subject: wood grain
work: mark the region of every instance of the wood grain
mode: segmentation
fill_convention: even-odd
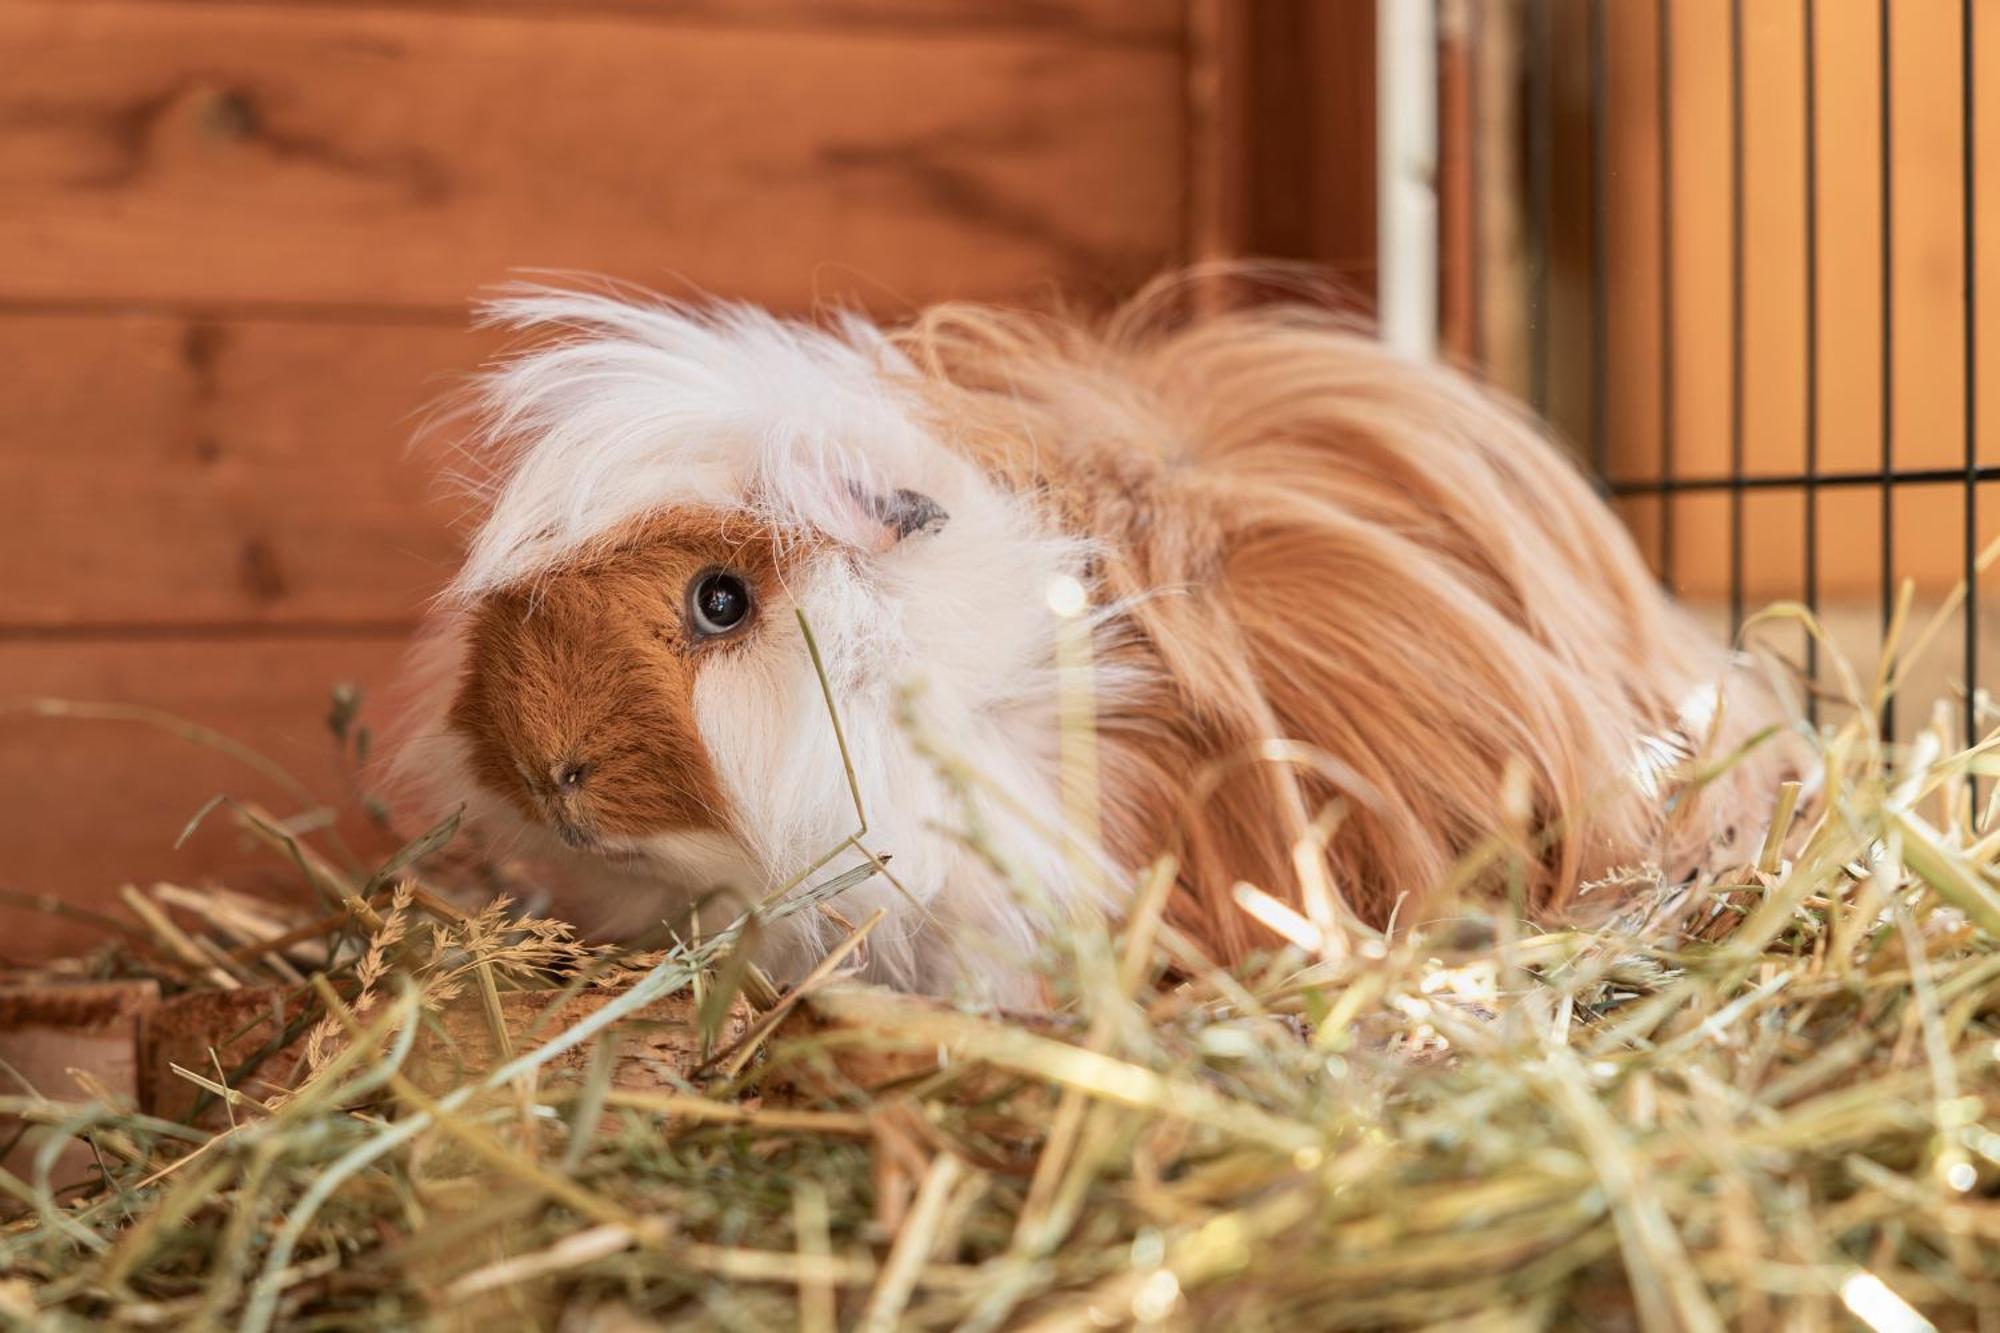
[[[588,269],[652,285],[684,281],[782,307],[851,292],[889,308],[948,295],[1019,295],[1055,282],[1083,295],[1119,292],[1181,254],[1183,141],[1179,52],[1070,42],[1035,35],[936,36],[667,25],[602,15],[573,18],[423,10],[22,0],[0,9],[0,293],[13,299],[343,303],[452,308],[522,266]]]
[[[407,446],[422,410],[499,345],[496,338],[444,327],[161,316],[0,316],[0,361],[32,389],[1,402],[0,567],[17,573],[0,587],[0,633],[259,625],[407,625],[452,567],[458,547],[448,524],[460,508],[439,487],[443,449],[413,452]]]
[[[19,707],[32,694],[144,703],[214,726],[284,764],[332,801],[348,790],[323,719],[334,683],[387,684],[418,606],[454,564],[453,503],[433,497],[438,456],[403,452],[418,411],[498,344],[464,332],[468,300],[523,267],[584,271],[673,291],[695,286],[791,310],[843,296],[888,316],[944,296],[1103,302],[1191,255],[1258,250],[1329,262],[1361,291],[1372,290],[1367,0],[1339,0],[1340,13],[1290,0],[1278,25],[1229,0],[1203,0],[1287,66],[1282,87],[1238,74],[1229,117],[1190,104],[1204,54],[1181,0],[301,0],[3,0],[0,24],[0,360],[11,372],[0,413],[0,886],[103,907],[123,882],[216,882],[296,897],[299,876],[217,819],[177,851],[173,840],[203,801],[222,791],[290,812],[282,792],[226,757],[138,724],[40,720]],[[76,921],[0,908],[0,956],[31,959],[95,942]]]
[[[1188,167],[1188,252],[1197,262],[1237,259],[1299,261],[1332,281],[1350,308],[1371,314],[1375,298],[1374,8],[1367,0],[1276,0],[1249,6],[1230,0],[1191,0],[1187,91],[1190,143]],[[1208,287],[1217,301],[1235,295],[1226,282]],[[1291,295],[1280,282],[1270,293]]]
[[[1241,258],[1247,251],[1251,223],[1248,178],[1251,137],[1250,100],[1252,45],[1248,10],[1227,0],[1188,0],[1189,50],[1185,93],[1188,119],[1187,250],[1191,261],[1206,264]]]
[[[690,22],[738,27],[769,26],[810,29],[885,29],[904,34],[1036,32],[1076,39],[1170,45],[1180,41],[1185,27],[1182,0],[965,0],[376,0],[376,4],[447,11],[516,11],[566,17],[595,11],[675,22]],[[341,8],[351,0],[286,0],[292,7],[313,2]],[[268,4],[271,0],[223,0],[228,3]]]
[[[1241,131],[1247,136],[1241,173],[1243,245],[1252,256],[1307,260],[1369,275],[1370,298],[1375,254],[1375,6],[1358,0],[1272,0],[1238,10],[1243,28]]]
[[[329,803],[349,796],[349,769],[339,758],[325,719],[334,684],[353,681],[373,695],[389,684],[403,649],[397,636],[293,635],[280,638],[0,644],[0,889],[57,895],[73,905],[101,909],[114,900],[120,883],[164,880],[195,885],[210,877],[242,890],[304,899],[300,875],[215,817],[176,851],[181,829],[209,798],[221,793],[262,802],[281,817],[297,813],[299,805],[274,784],[227,755],[136,722],[43,718],[24,710],[24,698],[45,695],[149,705],[222,731],[281,765]],[[0,905],[0,960],[27,961],[100,943],[100,933],[74,921]],[[348,832],[362,838],[366,827],[351,819]]]
[[[1480,286],[1477,211],[1482,186],[1473,141],[1478,132],[1479,94],[1477,68],[1481,10],[1477,0],[1446,0],[1438,9],[1439,141],[1438,190],[1439,222],[1439,315],[1441,355],[1453,364],[1477,370],[1483,352],[1478,327]]]
[[[1884,461],[1882,36],[1875,6],[1821,5],[1815,12],[1818,273],[1806,273],[1805,25],[1797,6],[1743,6],[1742,452],[1749,473],[1799,473],[1807,457],[1807,352],[1817,346],[1817,461],[1823,472],[1875,471]],[[1734,437],[1730,7],[1719,0],[1675,0],[1671,9],[1671,208],[1662,248],[1659,95],[1653,5],[1607,5],[1612,187],[1609,197],[1612,473],[1627,480],[1659,476],[1664,408],[1672,408],[1672,470],[1681,477],[1726,475]],[[1891,8],[1889,167],[1889,429],[1898,468],[1956,468],[1965,460],[1960,34],[1953,7],[1925,3]],[[1879,596],[1879,491],[1872,487],[1821,496],[1818,574],[1823,595],[1857,603]],[[1897,567],[1933,597],[1960,578],[1962,517],[1955,491],[1917,487],[1896,501]],[[1743,569],[1750,602],[1802,592],[1803,497],[1795,490],[1746,503]],[[1675,500],[1673,582],[1694,597],[1721,596],[1730,577],[1729,503],[1720,495]],[[1979,274],[1985,287],[2000,247],[1992,181],[2000,175],[2000,136],[1983,132],[1975,138]],[[1979,304],[1978,371],[1985,380],[2000,374],[2000,302]],[[1974,53],[1980,117],[1991,117],[1988,90],[2000,76],[2000,41],[1983,31]],[[2000,459],[2000,415],[1981,411],[1975,452],[1983,463]],[[1662,258],[1670,258],[1674,306],[1670,345],[1663,349],[1659,289]],[[2000,532],[2000,511],[1982,499],[1979,540]],[[1808,278],[1817,277],[1817,327],[1806,327]]]

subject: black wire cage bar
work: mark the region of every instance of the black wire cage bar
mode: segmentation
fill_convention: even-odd
[[[1471,132],[1458,188],[1514,190],[1520,231],[1519,306],[1523,350],[1512,385],[1584,452],[1613,500],[1657,507],[1648,553],[1670,584],[1686,555],[1684,506],[1720,503],[1727,624],[1736,633],[1755,609],[1746,563],[1755,497],[1781,493],[1801,505],[1803,544],[1787,596],[1821,612],[1826,598],[1823,564],[1830,496],[1876,494],[1873,551],[1881,628],[1894,617],[1910,543],[1954,542],[1951,565],[1966,591],[1958,610],[1962,656],[1953,669],[1968,739],[1980,735],[1981,484],[2000,482],[2000,460],[1980,457],[1979,155],[1992,132],[1994,90],[1978,87],[1980,41],[2000,22],[2000,0],[1959,0],[1900,11],[1884,0],[1872,6],[1876,150],[1831,140],[1821,126],[1831,98],[1855,98],[1851,84],[1829,85],[1822,59],[1826,0],[1822,0],[1439,0],[1440,69],[1445,39],[1485,43],[1504,24],[1515,42],[1508,161],[1490,162],[1492,138]],[[1923,68],[1924,81],[1955,88],[1957,271],[1958,444],[1949,454],[1930,437],[1917,460],[1899,439],[1898,341],[1913,331],[1898,327],[1898,227],[1917,220],[1936,233],[1946,219],[1899,217],[1899,172],[1945,175],[1941,152],[1907,165],[1898,159],[1899,81],[1912,78],[1895,45],[1910,23],[1953,26],[1924,36],[1950,40],[1957,68]],[[1830,169],[1850,180],[1867,168],[1863,156],[1874,156],[1872,219],[1880,328],[1873,333],[1879,402],[1873,458],[1827,466],[1824,343],[1828,282],[1853,283],[1854,274],[1827,272],[1826,228],[1851,220],[1825,193]],[[1746,240],[1751,215],[1774,189],[1803,190],[1785,248],[1799,287],[1798,450],[1775,464],[1748,419],[1752,392],[1770,392],[1751,368],[1750,287],[1767,276]],[[1684,243],[1684,152],[1674,142],[1689,111],[1726,120],[1727,165],[1704,180],[1718,199],[1715,237],[1726,238],[1726,314],[1695,331],[1679,301],[1686,264],[1714,264],[1714,246]],[[1770,89],[1749,70],[1745,25],[1770,19],[1781,5],[1795,6],[1784,31],[1802,36],[1783,85],[1798,90],[1783,148],[1800,156],[1784,172],[1749,168],[1752,103]],[[1691,335],[1728,340],[1726,374],[1711,375],[1727,440],[1703,439],[1706,466],[1688,466],[1682,355]],[[1643,188],[1656,208],[1657,245],[1641,274],[1612,245],[1615,192]],[[1680,107],[1683,9],[1691,4],[1720,41],[1706,52],[1712,94],[1727,106]],[[1635,372],[1658,384],[1649,456],[1639,460],[1615,441],[1614,396]],[[1917,488],[1954,491],[1960,532],[1897,531],[1899,498]],[[1653,353],[1641,372],[1613,346],[1617,321],[1650,317]],[[1634,182],[1629,117],[1645,84],[1652,180]],[[1458,356],[1484,362],[1493,317],[1475,309]],[[1808,634],[1800,645],[1806,677],[1818,678],[1819,643]],[[1893,697],[1880,721],[1891,738],[1899,722]],[[1473,58],[1472,78],[1494,78],[1494,62]],[[1628,110],[1614,144],[1614,103]],[[1837,13],[1851,33],[1859,9]],[[1493,289],[1474,276],[1475,302]]]

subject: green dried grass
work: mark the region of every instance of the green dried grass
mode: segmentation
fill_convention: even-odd
[[[831,1329],[1338,1328],[1952,1328],[2000,1326],[2000,822],[1972,806],[1976,779],[2000,776],[1992,743],[1955,753],[1943,711],[1904,747],[1885,745],[1871,725],[1886,680],[1851,694],[1846,723],[1824,734],[1828,794],[1795,825],[1790,792],[1755,864],[1672,889],[1640,883],[1628,918],[1600,930],[1541,933],[1479,908],[1323,957],[1297,948],[1232,973],[1209,968],[1160,918],[1172,866],[1142,876],[1124,931],[1082,920],[1048,964],[1061,1006],[1053,1020],[966,1013],[831,983],[781,999],[741,957],[761,919],[647,956],[584,951],[559,927],[456,912],[430,893],[285,850],[338,909],[312,932],[260,944],[220,937],[231,966],[268,980],[316,967],[324,1037],[317,1072],[290,1094],[238,1080],[222,1132],[171,1126],[99,1100],[0,1097],[44,1138],[39,1174],[0,1177],[16,1215],[0,1232],[0,1312],[47,1327],[682,1326]],[[485,989],[615,985],[618,998],[566,1032],[531,1034],[507,1063],[440,1097],[418,1092],[399,1073],[424,1010],[470,982]],[[710,1015],[739,988],[775,1019],[684,1087],[652,1094],[612,1089],[603,1057],[580,1086],[540,1077],[554,1053],[589,1044],[646,1001],[690,987]],[[68,1139],[91,1143],[103,1180],[82,1195],[53,1196],[46,1171]],[[870,1088],[851,1081],[858,1054],[936,1053],[938,1068]],[[851,876],[766,901],[767,914],[834,906]],[[817,1026],[777,1021],[797,1005]]]

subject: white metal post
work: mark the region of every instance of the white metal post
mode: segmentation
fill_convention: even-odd
[[[1438,210],[1435,187],[1437,152],[1437,32],[1434,0],[1377,0],[1378,224],[1378,290],[1380,330],[1384,343],[1409,356],[1427,360],[1436,356],[1438,313]]]

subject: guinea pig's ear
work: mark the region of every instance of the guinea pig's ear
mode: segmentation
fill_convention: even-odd
[[[801,448],[768,464],[758,483],[761,504],[776,523],[813,529],[847,549],[878,554],[889,552],[906,541],[939,533],[950,520],[947,509],[927,491],[897,484],[897,480],[951,476],[949,462],[920,457],[928,441],[896,440],[892,430],[884,430],[877,451],[883,457],[868,457],[840,447]]]
[[[868,544],[872,550],[885,551],[913,536],[935,534],[944,528],[949,519],[947,511],[932,497],[908,488],[896,488],[885,493],[868,490],[857,483],[850,485],[850,494],[879,531],[879,537]]]

